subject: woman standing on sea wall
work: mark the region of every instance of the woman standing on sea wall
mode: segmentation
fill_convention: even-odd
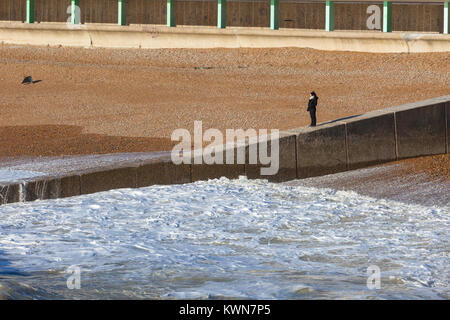
[[[307,110],[310,114],[311,119],[311,123],[310,126],[316,126],[316,109],[318,98],[318,97],[314,91],[312,91],[310,96],[308,104],[308,108]]]

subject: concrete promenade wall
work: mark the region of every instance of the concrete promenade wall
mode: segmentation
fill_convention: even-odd
[[[67,176],[37,178],[8,184],[0,184],[0,204],[41,199],[51,199],[81,195],[119,188],[130,188],[143,187],[158,184],[179,184],[222,177],[237,178],[240,174],[252,179],[260,178],[275,182],[285,181],[340,172],[406,158],[449,153],[450,131],[450,95],[371,112],[361,115],[320,124],[316,128],[305,127],[281,132],[279,140],[280,164],[278,173],[273,176],[260,176],[261,164],[248,164],[248,149],[250,145],[245,146],[246,164],[215,165],[199,164],[188,164],[176,165],[171,162],[170,157],[116,166],[105,167],[81,172]]]
[[[393,2],[393,31],[443,32],[443,1],[436,0],[435,3],[405,3]],[[325,2],[294,0],[280,0],[279,13],[280,28],[324,29],[325,23]],[[226,22],[227,26],[254,27],[270,27],[270,0],[227,0],[227,7]],[[217,0],[176,0],[176,25],[217,26]],[[370,15],[366,12],[369,5],[378,5],[382,11],[382,1],[361,2],[355,1],[354,3],[336,2],[335,9],[335,24],[336,30],[368,30],[367,20]],[[166,0],[127,0],[127,23],[132,24],[166,24]],[[117,17],[118,7],[117,0],[80,0],[81,16],[81,23],[117,23]],[[35,0],[35,18],[37,22],[66,22],[69,17],[68,10],[71,0]],[[27,0],[0,0],[0,20],[9,21],[25,21],[26,9],[25,4]]]
[[[387,53],[388,52],[402,53],[425,52],[450,52],[450,34],[423,34],[339,31],[330,32],[315,30],[297,30],[289,29],[275,30],[256,28],[234,28],[220,29],[213,27],[182,27],[172,28],[164,26],[128,26],[124,27],[113,25],[70,25],[63,23],[29,24],[6,22],[0,22],[0,43],[14,44],[87,47],[132,48],[232,48],[246,47],[250,48],[305,47],[321,50],[327,50]]]

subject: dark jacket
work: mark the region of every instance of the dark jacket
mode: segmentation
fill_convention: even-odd
[[[315,96],[313,98],[309,100],[308,104],[308,108],[307,111],[315,111],[315,109],[317,105],[318,98],[319,97]]]

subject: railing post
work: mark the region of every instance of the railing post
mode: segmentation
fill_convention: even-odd
[[[383,32],[392,32],[392,2],[388,1],[384,1],[383,4]]]
[[[218,28],[226,28],[226,0],[218,0],[218,4],[217,25]]]
[[[334,29],[334,20],[335,16],[334,11],[334,1],[326,1],[326,10],[325,29],[327,31],[333,31]]]
[[[126,19],[126,0],[118,0],[118,25],[123,26],[124,26],[127,24]]]
[[[26,3],[26,23],[34,23],[35,18],[34,11],[34,0],[27,0]]]
[[[446,34],[450,34],[450,17],[449,6],[449,2],[444,2],[444,28],[443,33]]]
[[[278,30],[279,28],[279,0],[271,0],[270,13],[270,28],[273,30]]]
[[[176,26],[175,13],[175,0],[167,0],[167,26],[171,27],[175,27]]]
[[[80,24],[81,22],[81,18],[80,5],[79,0],[71,0],[71,23],[74,24]]]

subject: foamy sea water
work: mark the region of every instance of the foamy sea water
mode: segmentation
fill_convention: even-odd
[[[101,298],[196,299],[242,298],[255,299],[449,299],[450,249],[450,207],[428,207],[366,197],[356,193],[270,183],[260,180],[231,180],[223,179],[182,185],[156,186],[138,189],[124,189],[63,199],[4,205],[0,206],[0,298],[72,298],[95,299]],[[367,286],[367,267],[377,265],[381,271],[381,289],[369,290]],[[81,289],[69,290],[66,284],[69,266],[79,266]]]
[[[30,171],[20,170],[8,169],[4,169],[0,168],[0,182],[6,182],[18,180],[31,178],[44,175],[44,174],[40,172]]]

